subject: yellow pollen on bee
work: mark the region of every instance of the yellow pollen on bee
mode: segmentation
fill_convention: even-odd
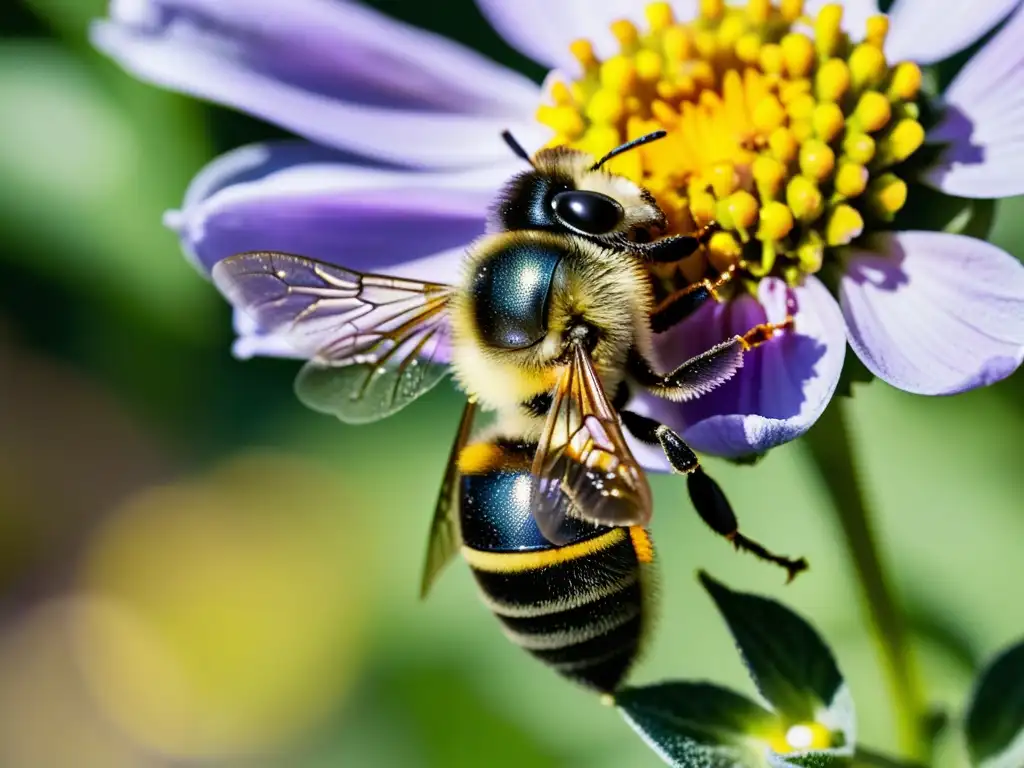
[[[737,264],[755,278],[770,273],[790,279],[819,269],[831,248],[847,244],[879,222],[889,220],[906,203],[906,184],[898,178],[899,164],[915,153],[925,140],[917,103],[921,90],[921,70],[914,62],[888,62],[883,51],[889,25],[886,15],[869,16],[859,33],[843,29],[843,7],[839,2],[826,3],[808,20],[802,0],[700,1],[698,18],[678,19],[669,1],[650,2],[637,17],[616,20],[609,26],[618,49],[610,56],[599,56],[588,39],[575,40],[569,47],[582,72],[567,83],[553,78],[536,118],[554,132],[548,146],[567,145],[597,156],[655,129],[665,129],[667,137],[619,155],[604,167],[648,188],[665,214],[670,234],[685,234],[714,221],[721,229],[676,271],[688,280],[701,278],[701,269],[721,269]]]

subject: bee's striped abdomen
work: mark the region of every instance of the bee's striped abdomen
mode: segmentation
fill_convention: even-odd
[[[463,474],[461,517],[464,555],[474,573],[485,602],[500,619],[509,638],[565,676],[603,692],[613,691],[623,680],[640,649],[645,625],[645,596],[641,568],[649,559],[649,548],[637,547],[638,536],[648,546],[645,534],[622,528],[601,528],[581,522],[573,542],[557,548],[540,535],[529,509],[530,473],[525,469],[497,469],[478,474]]]

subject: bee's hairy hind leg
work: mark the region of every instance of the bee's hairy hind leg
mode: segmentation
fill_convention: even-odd
[[[653,370],[648,362],[635,350],[631,351],[628,361],[629,372],[637,381],[657,396],[676,401],[686,401],[707,393],[733,377],[742,366],[744,354],[774,338],[777,334],[792,328],[794,322],[791,314],[783,322],[761,324],[714,347],[685,361],[669,374],[662,375]]]
[[[765,561],[773,563],[787,570],[787,583],[793,580],[797,574],[808,568],[808,563],[803,557],[795,559],[775,554],[756,541],[748,538],[740,533],[736,516],[725,494],[714,480],[699,467],[687,476],[688,489],[692,502],[703,520],[712,530],[732,542],[737,549],[746,551]]]
[[[732,542],[737,549],[747,551],[764,560],[783,567],[787,572],[787,582],[792,580],[799,572],[807,569],[808,565],[804,558],[794,559],[774,554],[759,543],[740,533],[736,516],[727,498],[716,482],[701,467],[698,458],[677,433],[667,426],[654,419],[623,409],[619,414],[626,429],[641,442],[660,445],[674,472],[686,475],[689,495],[699,515],[712,530]]]

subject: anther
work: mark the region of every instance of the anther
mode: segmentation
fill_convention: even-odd
[[[718,163],[711,168],[709,175],[710,182],[715,195],[720,198],[726,197],[734,191],[738,184],[738,180],[735,168],[732,163],[725,162]]]
[[[891,106],[887,98],[879,92],[873,91],[863,93],[854,110],[853,119],[865,132],[875,132],[881,130],[888,122],[891,116]]]
[[[869,178],[869,172],[865,166],[854,162],[842,161],[839,166],[835,176],[834,184],[837,193],[846,198],[855,198],[864,192]]]
[[[771,4],[770,0],[749,0],[746,10],[747,16],[751,23],[758,25],[762,25],[767,22],[771,9]]]
[[[595,56],[591,42],[586,39],[579,39],[570,43],[569,49],[574,58],[580,63],[584,71],[588,71],[596,67],[598,62]]]
[[[869,185],[866,199],[870,210],[878,217],[888,221],[905,205],[908,191],[907,184],[901,179],[891,173],[886,173],[872,180]]]
[[[724,12],[724,0],[700,0],[700,15],[704,18],[710,20],[719,20],[722,16]]]
[[[620,50],[625,54],[632,54],[636,52],[639,38],[639,34],[637,29],[633,23],[624,19],[613,21],[609,28],[619,44]]]
[[[875,46],[880,50],[884,49],[885,40],[889,29],[889,21],[887,16],[879,14],[871,16],[867,19],[866,26],[865,42]]]
[[[757,64],[762,51],[762,48],[760,36],[755,32],[747,32],[739,37],[735,45],[735,52],[738,59],[745,64],[749,65],[753,65]]]
[[[624,105],[622,97],[616,92],[608,89],[601,89],[594,93],[586,107],[586,115],[594,123],[612,124],[616,123],[622,118],[624,111]]]
[[[758,211],[758,205],[756,199],[748,191],[740,190],[731,194],[726,200],[726,210],[732,221],[733,228],[741,231],[751,228],[757,219]]]
[[[804,0],[781,0],[780,7],[780,14],[785,21],[792,22],[796,21],[803,13]]]
[[[868,43],[861,43],[855,47],[848,59],[853,88],[858,91],[864,88],[870,88],[878,86],[884,78],[887,69],[885,56],[879,47]]]
[[[798,149],[797,141],[790,131],[786,128],[782,127],[777,129],[769,136],[768,143],[770,149],[773,155],[782,163],[787,164],[795,159]]]
[[[792,77],[799,78],[807,76],[814,61],[814,45],[808,37],[799,33],[789,33],[781,40],[781,44],[784,62],[787,73]]]
[[[799,154],[799,164],[802,174],[819,182],[823,181],[831,175],[835,165],[835,156],[833,150],[826,144],[819,140],[812,140],[802,143]]]
[[[865,133],[857,132],[848,132],[843,141],[842,147],[845,157],[853,162],[865,165],[871,161],[875,154],[876,144],[873,138]]]
[[[918,149],[923,143],[925,136],[924,130],[920,123],[912,119],[903,119],[898,122],[887,135],[880,140],[876,160],[876,164],[881,167],[901,162],[906,159]]]
[[[777,201],[767,203],[761,210],[759,218],[758,238],[765,240],[779,240],[787,236],[794,226],[793,212],[784,204]]]
[[[637,52],[634,58],[636,67],[637,74],[640,80],[647,83],[653,83],[659,81],[662,75],[663,70],[661,57],[657,52],[648,49],[644,49]]]
[[[832,209],[828,217],[825,229],[825,238],[828,246],[839,246],[848,244],[855,238],[862,234],[864,227],[864,221],[860,213],[850,205],[841,204]]]
[[[662,41],[666,57],[671,61],[682,61],[690,58],[692,46],[688,30],[681,26],[675,26],[666,30],[663,36]]]
[[[813,181],[803,176],[795,176],[788,183],[786,193],[786,201],[797,219],[806,222],[814,221],[821,214],[823,203],[821,192]]]
[[[812,229],[804,237],[796,249],[796,255],[800,268],[806,273],[815,273],[819,271],[823,263],[824,257],[824,245],[821,235]]]
[[[911,100],[917,97],[922,81],[922,75],[920,67],[914,62],[901,62],[894,69],[891,76],[891,81],[887,93],[891,99]]]
[[[841,108],[836,103],[821,103],[816,106],[812,115],[811,122],[815,135],[825,142],[830,142],[837,138],[843,129],[845,121]]]
[[[671,6],[668,2],[654,2],[648,4],[645,8],[645,16],[649,27],[652,33],[656,33],[663,32],[675,22],[674,15]]]
[[[600,79],[603,86],[624,95],[632,91],[635,85],[636,73],[633,62],[625,56],[620,55],[609,58],[600,65]]]
[[[734,236],[728,232],[720,231],[712,235],[707,247],[712,265],[719,271],[724,271],[739,259],[742,253],[742,248]]]
[[[834,56],[838,49],[842,33],[841,25],[843,10],[841,4],[831,3],[822,7],[814,23],[814,31],[815,43],[819,56],[826,58]]]
[[[841,59],[830,59],[820,66],[815,78],[815,88],[818,98],[824,101],[836,102],[840,100],[850,86],[850,71],[845,61]]]
[[[773,201],[779,192],[787,170],[780,161],[767,155],[760,155],[752,162],[751,171],[760,198],[765,201]]]

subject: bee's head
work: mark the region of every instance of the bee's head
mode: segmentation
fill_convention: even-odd
[[[507,182],[492,209],[489,224],[494,231],[534,230],[575,234],[602,243],[619,246],[631,242],[648,242],[664,229],[666,223],[664,215],[649,192],[623,176],[615,175],[603,169],[603,164],[616,155],[661,136],[660,132],[623,145],[596,162],[588,153],[565,147],[543,149],[531,159],[509,136],[505,137],[531,164],[532,168],[516,175]]]
[[[631,345],[638,343],[647,347],[651,289],[641,262],[629,254],[603,248],[581,238],[536,231],[524,231],[485,236],[471,249],[467,272],[457,301],[456,314],[463,319],[464,335],[470,335],[481,356],[492,362],[534,371],[564,364],[573,342],[582,342],[598,365],[611,369],[621,365]]]

